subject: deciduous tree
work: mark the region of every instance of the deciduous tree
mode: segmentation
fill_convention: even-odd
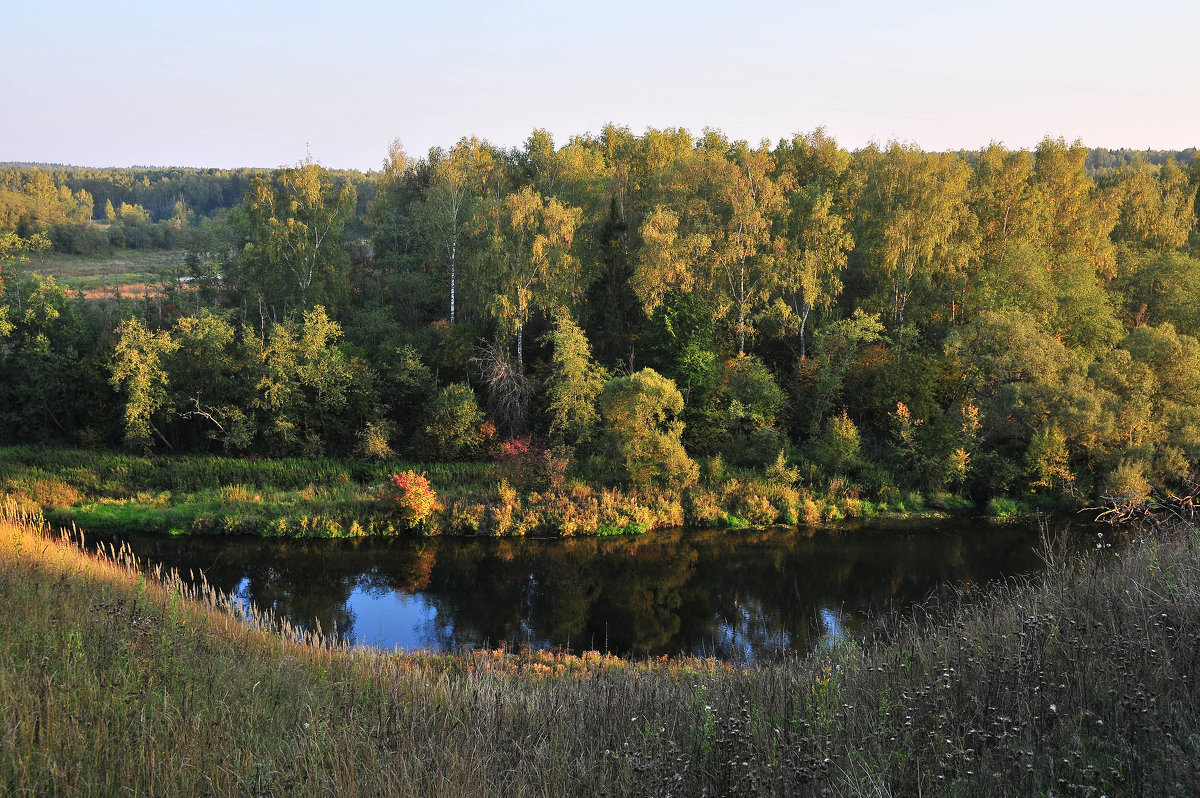
[[[643,488],[652,487],[681,488],[695,482],[698,477],[698,468],[685,451],[681,441],[684,425],[678,418],[683,409],[683,399],[673,381],[660,375],[652,369],[644,369],[628,377],[613,378],[606,383],[598,401],[601,413],[613,437],[618,456],[622,458],[628,477],[634,485]]]
[[[168,448],[173,448],[155,423],[154,417],[164,406],[168,397],[169,378],[162,361],[178,347],[167,332],[149,331],[138,319],[128,319],[120,325],[111,367],[111,386],[125,392],[125,441],[130,448],[147,453],[153,446],[153,436],[157,436]]]
[[[348,260],[342,241],[345,226],[354,211],[356,194],[353,185],[347,182],[338,188],[326,170],[309,158],[296,167],[277,170],[269,177],[254,178],[245,203],[250,225],[249,236],[243,255],[253,288],[269,304],[306,310],[311,302],[337,297],[344,285]]]

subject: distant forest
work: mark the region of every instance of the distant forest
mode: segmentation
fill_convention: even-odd
[[[551,451],[572,477],[597,484],[684,489],[715,462],[877,496],[900,490],[1047,500],[1169,488],[1193,476],[1200,457],[1200,238],[1196,226],[1200,162],[1195,152],[1099,150],[1048,138],[1035,149],[935,153],[897,142],[847,151],[821,129],[773,144],[730,141],[719,133],[609,127],[559,144],[540,129],[512,150],[470,137],[415,158],[394,142],[378,172],[331,171],[310,160],[278,170],[114,169],[0,165],[0,441],[127,447],[136,451],[308,454],[452,461],[490,458],[514,442]],[[143,300],[86,300],[37,272],[43,252],[97,255],[122,249],[177,249],[186,255]]]
[[[91,168],[57,164],[0,162],[0,219],[4,220],[3,230],[27,231],[46,227],[49,221],[36,219],[37,208],[30,206],[29,199],[52,183],[56,192],[65,186],[71,193],[84,192],[80,200],[85,208],[90,206],[92,221],[105,222],[105,207],[139,206],[146,211],[151,222],[165,222],[177,215],[181,207],[194,217],[210,217],[240,204],[254,177],[269,174],[271,170],[247,168],[227,169],[168,167]],[[1142,161],[1159,166],[1171,161],[1180,166],[1188,166],[1196,158],[1196,147],[1178,151],[1161,150],[1093,149],[1089,149],[1083,166],[1089,175],[1094,176]],[[362,173],[351,170],[330,170],[331,174],[356,186],[359,200],[356,217],[360,222],[374,194],[373,181],[380,173],[373,171]],[[35,171],[47,177],[50,183],[39,186]],[[976,153],[972,151],[959,151],[959,156],[970,161]]]

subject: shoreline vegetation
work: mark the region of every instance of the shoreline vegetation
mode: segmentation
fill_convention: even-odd
[[[639,534],[656,528],[698,526],[734,529],[775,525],[831,525],[849,519],[932,517],[973,511],[998,520],[1028,519],[1037,510],[1066,509],[1063,503],[1035,505],[993,501],[983,508],[952,494],[895,493],[890,499],[864,496],[862,488],[837,479],[819,488],[806,486],[781,464],[774,470],[729,469],[716,458],[705,461],[698,483],[684,490],[628,490],[596,488],[584,482],[544,473],[544,461],[520,462],[423,464],[341,460],[322,458],[256,459],[207,456],[136,456],[123,453],[30,447],[0,447],[0,489],[24,512],[39,512],[58,525],[94,530],[127,530],[172,534],[243,534],[286,537],[351,537],[399,535],[553,536]]]
[[[1200,694],[1200,535],[1192,525],[1166,525],[1126,546],[1068,556],[1047,547],[1048,570],[1036,577],[960,591],[957,598],[890,621],[886,631],[861,644],[847,641],[809,656],[748,666],[693,659],[624,660],[596,653],[573,656],[547,651],[474,651],[455,654],[391,653],[339,647],[158,569],[143,572],[126,551],[89,554],[8,499],[0,510],[0,603],[20,622],[0,626],[0,790],[8,794],[337,795],[981,795],[1194,795],[1200,788]]]

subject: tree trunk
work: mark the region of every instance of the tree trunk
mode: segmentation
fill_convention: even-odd
[[[746,259],[744,254],[740,260],[738,296],[739,318],[738,330],[739,336],[739,357],[744,356],[745,332],[745,319],[746,291],[745,287]]]
[[[524,323],[519,321],[517,327],[517,355],[518,365],[521,372],[524,373],[523,352],[523,331]]]
[[[806,350],[805,331],[807,319],[811,310],[811,305],[806,302],[802,302],[802,310],[800,314],[799,341],[799,346],[800,362],[803,363],[806,358]]]
[[[455,321],[455,293],[456,271],[456,240],[457,236],[456,231],[452,237],[450,259],[450,264],[451,268],[450,273],[451,278],[450,285],[450,322],[452,326]]]

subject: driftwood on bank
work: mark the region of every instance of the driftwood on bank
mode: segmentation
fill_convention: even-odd
[[[1181,521],[1194,526],[1200,516],[1200,479],[1190,477],[1184,481],[1184,488],[1178,493],[1153,488],[1148,496],[1104,495],[1101,506],[1088,509],[1098,511],[1095,521],[1114,525],[1143,524],[1154,526]]]

